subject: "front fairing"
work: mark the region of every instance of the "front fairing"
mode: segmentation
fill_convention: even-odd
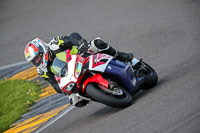
[[[67,87],[71,85],[71,83],[76,83],[79,75],[77,76],[76,70],[80,73],[82,69],[80,65],[75,65],[79,63],[77,63],[77,55],[68,55],[67,52],[62,52],[58,54],[57,55],[52,65],[52,70],[55,75],[57,80],[60,87],[63,91],[70,91],[66,89],[69,88]]]

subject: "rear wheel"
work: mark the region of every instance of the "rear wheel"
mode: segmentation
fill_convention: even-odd
[[[158,80],[158,76],[155,70],[150,66],[144,62],[141,62],[140,66],[141,68],[139,71],[139,76],[144,77],[145,81],[144,82],[141,86],[142,89],[146,90],[150,89],[156,85]]]
[[[131,105],[132,100],[132,96],[124,89],[118,86],[117,87],[117,88],[111,90],[107,88],[105,88],[105,87],[98,84],[90,83],[89,85],[88,83],[86,90],[87,94],[95,100],[102,103],[113,107],[122,108],[126,107],[130,105]]]

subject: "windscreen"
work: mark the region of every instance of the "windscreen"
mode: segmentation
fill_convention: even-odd
[[[58,77],[63,77],[67,75],[68,73],[68,67],[67,62],[64,61],[59,59],[56,57],[53,62],[52,67],[53,73]]]

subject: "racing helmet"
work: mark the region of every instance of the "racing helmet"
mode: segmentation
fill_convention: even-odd
[[[30,62],[37,67],[45,67],[47,66],[48,58],[48,49],[47,45],[44,41],[39,38],[37,38],[33,40],[26,45],[24,53],[25,57],[28,62]]]

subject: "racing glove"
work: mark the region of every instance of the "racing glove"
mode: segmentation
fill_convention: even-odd
[[[38,68],[37,71],[41,78],[43,78],[48,79],[49,77],[47,72],[45,72],[40,68]]]
[[[48,45],[49,45],[49,48],[53,55],[57,55],[56,54],[61,52],[67,49],[72,49],[72,45],[69,39],[69,37],[65,36],[56,36],[58,37],[54,37],[50,42]]]

